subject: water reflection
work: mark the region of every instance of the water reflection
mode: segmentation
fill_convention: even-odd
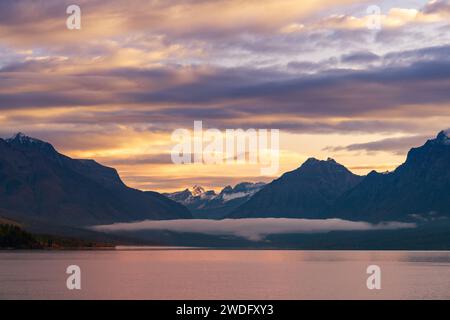
[[[0,252],[0,298],[39,299],[263,299],[450,299],[450,252],[367,251],[303,251],[251,250],[181,250],[177,247],[170,250],[155,250],[122,248],[125,250],[98,251],[22,252]],[[78,264],[82,270],[82,291],[70,291],[65,288],[65,268],[71,264]],[[366,267],[371,264],[378,264],[382,269],[382,289],[373,291],[366,289]]]

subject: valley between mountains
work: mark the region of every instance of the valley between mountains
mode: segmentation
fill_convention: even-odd
[[[285,173],[268,184],[243,182],[233,186],[226,186],[219,192],[209,191],[199,186],[177,192],[161,194],[153,191],[141,191],[125,186],[115,169],[103,166],[93,160],[73,159],[58,152],[51,144],[20,133],[9,139],[0,139],[0,222],[4,225],[14,223],[33,233],[48,234],[125,244],[191,245],[207,247],[227,247],[328,248],[450,248],[450,140],[447,132],[442,131],[436,137],[409,151],[403,164],[391,172],[371,172],[365,176],[356,175],[333,159],[321,160],[310,158],[295,170]]]

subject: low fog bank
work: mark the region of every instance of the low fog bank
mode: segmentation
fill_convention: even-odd
[[[305,219],[277,218],[251,218],[249,219],[232,219],[216,220],[200,219],[178,220],[147,220],[138,222],[126,223],[117,223],[109,225],[103,225],[91,227],[91,229],[104,232],[127,232],[151,230],[187,233],[197,233],[211,235],[218,235],[235,236],[254,241],[259,241],[264,239],[267,235],[276,234],[309,233],[324,233],[332,231],[355,231],[388,230],[416,228],[416,224],[412,223],[396,222],[384,222],[377,224],[373,224],[366,222],[358,222],[339,219],[327,219],[323,220]]]

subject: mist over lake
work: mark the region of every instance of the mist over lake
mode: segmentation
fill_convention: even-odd
[[[250,218],[248,219],[235,219],[213,220],[201,219],[156,221],[150,220],[128,223],[117,223],[109,225],[104,225],[92,227],[94,230],[106,232],[115,232],[119,231],[132,233],[134,231],[157,230],[214,235],[232,235],[254,241],[259,241],[264,239],[268,235],[275,234],[306,233],[326,233],[332,231],[357,231],[390,230],[416,228],[416,224],[403,222],[384,222],[376,224],[372,224],[367,222],[358,222],[339,219],[326,219],[322,220],[306,219],[273,218]]]

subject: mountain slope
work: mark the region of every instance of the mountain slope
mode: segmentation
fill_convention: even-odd
[[[384,220],[432,220],[443,216],[450,217],[450,140],[447,134],[442,130],[435,139],[429,140],[421,147],[410,149],[406,161],[393,172],[384,174],[372,172],[356,187],[344,194],[336,202],[332,211],[333,216],[355,220],[379,221]]]
[[[101,165],[92,160],[75,160],[58,153],[50,144],[18,133],[15,137],[5,140],[0,139],[0,211],[3,216],[25,220],[47,221],[64,225],[78,226],[149,219],[161,219],[190,218],[191,214],[185,207],[155,192],[144,192],[127,187],[121,180],[115,169],[109,168]]]
[[[206,192],[203,187],[194,186],[192,190],[186,189],[182,191],[168,194],[164,194],[169,197],[169,198],[182,204],[189,208],[189,209],[196,218],[200,218],[219,219],[224,217],[249,199],[265,185],[264,183],[255,183],[243,182],[236,185],[235,187],[227,186],[218,194],[212,190]]]
[[[299,169],[286,173],[266,186],[252,197],[245,203],[232,212],[228,217],[232,218],[265,217],[281,217],[316,218],[322,216],[338,197],[359,183],[362,178],[352,173],[343,166],[337,163],[332,158],[324,162],[310,157]]]

